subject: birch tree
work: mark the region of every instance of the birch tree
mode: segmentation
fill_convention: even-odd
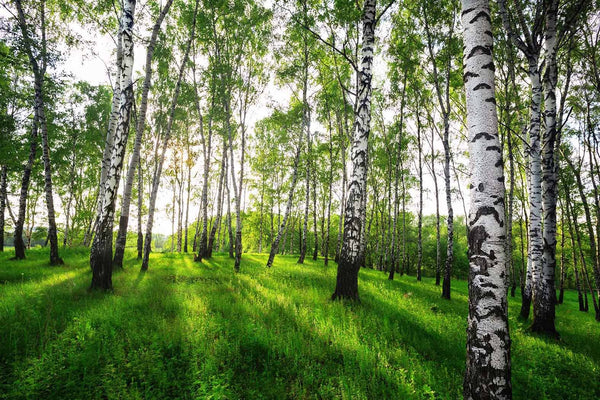
[[[91,289],[112,290],[112,247],[115,204],[129,130],[129,125],[133,100],[133,88],[132,75],[134,55],[133,30],[136,0],[125,0],[122,5],[119,37],[120,41],[119,45],[122,56],[122,64],[118,65],[119,87],[118,118],[116,123],[110,156],[110,165],[106,172],[105,184],[101,181],[100,199],[101,205],[97,219],[95,234],[90,256],[90,262],[92,270],[92,278]],[[109,123],[108,136],[111,136],[111,127]]]
[[[141,146],[143,135],[146,125],[146,116],[148,105],[148,95],[150,90],[152,75],[152,64],[155,47],[162,24],[174,0],[167,0],[164,6],[159,10],[159,14],[154,24],[148,45],[146,51],[145,74],[142,90],[140,105],[138,111],[136,128],[135,129],[135,139],[131,156],[129,162],[123,193],[119,223],[119,228],[115,244],[115,251],[113,263],[117,267],[122,267],[128,226],[132,191],[134,182],[135,172],[139,162]]]
[[[505,238],[506,234],[504,200],[505,194],[502,152],[499,142],[494,83],[493,43],[489,4],[487,0],[462,0],[462,22],[464,29],[464,77],[466,96],[471,182],[471,204],[469,212],[469,311],[467,333],[467,357],[464,384],[464,399],[492,398],[497,399],[512,399],[510,372],[510,340],[508,328],[508,310],[506,284],[506,253]]]
[[[144,242],[144,248],[141,269],[143,272],[148,269],[152,238],[152,233],[157,196],[166,152],[172,135],[173,126],[175,122],[175,114],[181,89],[182,81],[188,62],[192,44],[195,34],[199,4],[199,0],[196,0],[192,17],[190,34],[185,44],[184,51],[178,73],[169,110],[168,121],[161,139],[159,140],[160,144],[156,149],[160,149],[152,181],[148,211],[146,232]],[[173,202],[173,207],[175,210],[175,205]]]
[[[17,9],[18,24],[22,34],[25,50],[29,60],[30,66],[34,76],[34,112],[41,131],[42,141],[42,155],[44,167],[44,187],[47,210],[48,228],[48,236],[50,247],[50,265],[57,265],[63,264],[63,260],[59,256],[57,230],[54,203],[52,175],[52,166],[50,158],[50,148],[48,134],[48,127],[46,115],[45,94],[45,77],[48,61],[48,56],[46,34],[46,17],[45,0],[41,1],[39,11],[40,19],[39,23],[41,31],[41,42],[38,56],[35,55],[33,40],[29,30],[21,0],[15,0],[15,5]]]

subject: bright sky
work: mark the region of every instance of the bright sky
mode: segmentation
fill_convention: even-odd
[[[65,61],[59,67],[60,71],[72,74],[75,80],[85,80],[93,84],[110,84],[107,66],[114,64],[114,43],[108,35],[101,35],[96,32],[92,32],[88,27],[84,28],[71,24],[73,29],[92,44],[89,48],[81,49],[70,49],[70,53],[65,56]],[[281,105],[287,104],[291,92],[285,88],[279,88],[272,81],[267,87],[259,101],[250,112],[249,135],[251,136],[254,123],[268,115],[271,111],[270,106],[275,103]],[[154,229],[155,233],[171,234],[171,220],[166,208],[172,201],[172,195],[163,173],[163,182],[158,198]],[[428,170],[424,167],[424,214],[435,214],[434,184]],[[134,79],[143,76],[146,51],[143,46],[135,45]],[[374,69],[376,77],[376,84],[385,84],[386,61],[379,54],[375,59]],[[440,199],[440,212],[445,215],[446,211],[442,166],[441,161],[437,168]],[[464,215],[460,198],[455,193],[454,202],[455,215]],[[409,209],[417,211],[418,192],[414,188],[411,193],[413,199],[408,205]],[[192,201],[190,208],[190,223],[196,217],[198,208],[198,201]],[[461,176],[461,185],[468,207],[468,193],[465,176]],[[317,121],[312,121],[311,126],[315,129],[323,129]],[[387,29],[383,27],[378,30],[378,34],[384,34]],[[386,113],[386,118],[393,118],[393,111]],[[132,212],[137,213],[134,200],[132,207]],[[442,148],[438,140],[436,147],[440,152]],[[7,12],[0,8],[0,13],[3,17]],[[134,221],[129,229],[136,229]],[[453,174],[453,186],[456,187],[456,181]],[[148,36],[150,32],[141,32],[142,35]],[[416,172],[416,164],[412,164],[412,169]],[[61,201],[56,203],[60,211]],[[428,151],[429,146],[427,144],[424,151]],[[199,159],[197,166],[203,165]],[[246,172],[250,168],[246,163]],[[244,204],[249,204],[246,197]],[[200,176],[199,170],[194,172]],[[124,186],[121,182],[120,189]]]

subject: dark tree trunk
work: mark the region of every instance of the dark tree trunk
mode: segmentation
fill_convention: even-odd
[[[23,239],[23,233],[26,213],[29,188],[31,173],[37,150],[38,132],[38,120],[37,115],[34,114],[31,131],[30,140],[30,149],[27,163],[24,166],[19,199],[19,206],[14,236],[15,260],[25,259],[25,243]]]
[[[418,174],[419,196],[418,221],[417,223],[418,227],[417,252],[418,252],[417,259],[417,275],[416,277],[417,281],[421,281],[422,277],[422,260],[423,256],[422,235],[422,227],[423,205],[423,176],[422,153],[421,123],[419,114],[417,114],[417,136],[418,158]]]
[[[227,173],[226,168],[226,160],[227,148],[224,142],[223,149],[223,154],[221,162],[221,171],[219,177],[217,195],[217,210],[214,223],[213,223],[208,239],[207,249],[206,254],[206,259],[211,257],[214,246],[217,229],[220,231],[222,209],[223,199],[223,182]]]
[[[0,252],[4,252],[4,239],[5,217],[5,213],[7,194],[7,166],[2,164],[0,171]]]
[[[566,206],[566,213],[572,252],[572,260],[574,272],[576,289],[578,293],[578,297],[579,311],[585,311],[585,306],[583,297],[581,289],[581,284],[579,275],[579,271],[577,265],[577,258],[576,243],[575,236],[573,228],[573,224],[571,220],[571,214],[569,208],[569,202],[565,202]]]
[[[137,229],[138,227],[137,240],[137,259],[141,261],[143,254],[143,240],[142,223],[143,201],[143,174],[141,160],[141,156],[138,160],[138,214],[137,216],[138,220]]]
[[[585,195],[583,183],[581,177],[581,171],[575,168],[573,163],[568,156],[564,156],[575,178],[579,195],[583,205],[589,242],[593,266],[592,264],[596,287],[600,287],[600,269],[598,255],[596,245],[596,239],[589,204]],[[596,320],[600,322],[600,310],[597,305],[598,301],[593,291],[589,291],[593,297],[596,314]],[[587,280],[587,270],[583,253],[580,246],[582,265],[582,269]],[[577,219],[573,213],[573,219],[576,231],[578,230]],[[570,195],[567,191],[567,198],[571,199]],[[579,233],[576,232],[576,235],[579,241]]]
[[[297,172],[301,151],[301,146],[299,142],[298,145],[295,156],[294,161],[292,172],[292,179],[289,193],[284,215],[280,225],[279,229],[275,238],[272,243],[268,260],[266,267],[272,267],[274,258],[278,251],[281,238],[284,237],[284,245],[281,247],[285,247],[285,238],[284,236],[287,223],[291,210],[293,203],[293,199],[296,185],[297,181]]]

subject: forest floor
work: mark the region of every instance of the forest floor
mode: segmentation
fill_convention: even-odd
[[[312,398],[317,399],[461,399],[465,354],[467,303],[467,282],[453,281],[452,301],[441,300],[439,289],[429,277],[419,284],[413,276],[399,276],[392,282],[381,272],[363,269],[360,273],[361,304],[347,304],[329,301],[335,282],[335,263],[324,268],[322,260],[296,265],[296,256],[277,257],[273,269],[265,268],[266,255],[244,254],[241,273],[233,274],[233,261],[221,253],[201,265],[193,262],[191,255],[153,253],[148,273],[141,273],[133,252],[126,254],[125,269],[113,275],[114,293],[90,293],[89,253],[87,249],[62,250],[65,266],[50,267],[46,250],[29,250],[27,261],[9,261],[12,252],[0,253],[0,399],[34,398],[45,399],[163,399],[167,398],[254,399]],[[600,325],[594,321],[593,312],[579,313],[574,291],[567,291],[564,304],[557,307],[557,328],[561,335],[560,342],[529,334],[526,323],[518,320],[520,296],[509,299],[514,399],[600,399]]]

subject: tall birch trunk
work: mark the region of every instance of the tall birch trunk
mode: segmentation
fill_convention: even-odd
[[[596,243],[596,236],[594,232],[590,207],[584,192],[584,185],[581,178],[581,169],[576,169],[568,155],[564,157],[567,162],[576,180],[577,187],[581,201],[583,205],[587,230],[589,241],[590,250],[592,258],[592,265],[596,289],[600,287],[600,269]],[[587,274],[586,261],[580,244],[581,259],[582,263],[582,270],[586,276]],[[598,289],[596,294],[591,292],[595,305],[600,302],[600,298],[597,298],[599,292]],[[579,241],[580,236],[578,232],[578,226],[576,217],[574,215],[573,220],[577,234],[576,235]],[[596,321],[600,321],[600,309],[595,308],[596,313],[595,315]]]
[[[332,197],[333,175],[334,162],[332,144],[332,133],[331,124],[330,122],[329,131],[330,136],[329,139],[329,166],[328,193],[327,216],[326,227],[326,231],[324,239],[324,266],[328,266],[329,258],[330,231],[331,225],[331,209]]]
[[[199,2],[199,0],[196,0],[191,32],[187,42],[184,54],[179,71],[178,78],[175,87],[165,134],[164,135],[160,157],[153,176],[148,213],[146,233],[144,247],[144,251],[141,268],[142,272],[148,269],[150,251],[151,251],[152,232],[157,194],[166,152],[171,135],[172,128],[174,121],[176,108],[180,92],[182,80],[189,57],[192,42],[195,37],[196,20]],[[172,205],[175,209],[175,204]]]
[[[138,194],[137,227],[138,231],[137,236],[137,259],[141,260],[143,256],[143,240],[142,223],[143,201],[143,173],[142,169],[141,156],[138,160]]]
[[[417,281],[421,281],[422,277],[422,260],[423,256],[422,235],[423,200],[423,178],[422,149],[421,126],[419,115],[417,113],[417,136],[418,158],[418,175],[419,197],[418,220],[417,225],[418,223],[417,256],[417,273],[416,277]]]
[[[469,311],[467,333],[467,356],[464,383],[464,399],[492,398],[497,399],[511,399],[510,345],[506,283],[506,234],[504,201],[505,193],[502,154],[499,138],[494,87],[494,67],[492,54],[493,40],[488,0],[462,0],[462,24],[464,28],[464,76],[466,96],[471,178],[471,206],[469,212]]]
[[[436,156],[434,148],[435,133],[433,128],[431,134],[431,173],[433,178],[434,186],[434,192],[436,208],[436,256],[435,279],[435,285],[439,287],[441,280],[441,238],[440,215],[439,187],[438,184],[437,175],[435,169],[435,164]]]
[[[525,319],[529,316],[531,300],[535,291],[536,282],[540,283],[541,275],[543,250],[542,231],[542,206],[541,181],[542,177],[540,135],[542,88],[537,63],[537,58],[531,58],[529,62],[529,77],[531,85],[529,141],[529,201],[529,228],[528,272],[527,272],[521,312],[521,317]]]
[[[276,236],[272,243],[268,260],[266,267],[272,267],[275,255],[277,254],[279,248],[279,244],[284,234],[287,224],[287,223],[293,203],[293,200],[295,189],[297,182],[297,171],[301,152],[301,148],[300,143],[298,143],[292,171],[292,179],[291,183],[290,190],[286,204],[285,213]]]
[[[93,274],[91,288],[96,289],[108,290],[112,289],[112,247],[115,204],[128,135],[130,118],[133,101],[133,88],[132,75],[134,55],[133,34],[134,15],[136,0],[124,0],[120,25],[121,35],[122,63],[119,67],[119,82],[120,92],[118,121],[116,126],[110,160],[110,166],[107,171],[106,180],[102,193],[101,204],[101,211],[97,218],[96,230],[90,256],[90,262]]]
[[[579,311],[585,311],[585,306],[581,288],[578,266],[577,265],[578,256],[577,256],[575,235],[574,231],[573,226],[576,222],[576,217],[575,215],[571,213],[569,201],[565,201],[566,210],[566,214],[572,252],[572,260],[574,272],[575,281],[575,285],[577,290],[578,295],[578,299]],[[572,217],[575,222],[572,224]],[[579,237],[577,237],[577,242],[579,242]],[[566,193],[569,193],[567,189]]]
[[[370,132],[371,112],[372,72],[374,50],[376,15],[376,0],[365,0],[362,18],[362,37],[360,70],[358,74],[357,103],[351,152],[352,165],[345,208],[343,242],[338,266],[335,291],[332,295],[332,299],[344,299],[359,300],[358,275],[361,259],[361,249],[366,215],[365,204],[368,164],[368,140]]]
[[[240,180],[238,184],[235,172],[233,145],[233,138],[231,122],[231,112],[229,99],[225,100],[227,132],[228,136],[229,160],[230,164],[229,167],[234,194],[234,198],[236,217],[236,224],[235,241],[230,244],[235,252],[234,271],[238,273],[240,269],[242,250],[242,232],[241,209],[241,200],[243,176],[243,161],[245,149],[245,145],[244,129],[242,129],[241,163],[240,168]],[[230,221],[231,225],[231,220],[230,213],[228,213]],[[228,190],[228,197],[229,195],[229,188]]]
[[[52,176],[52,168],[50,158],[50,149],[48,137],[47,121],[45,111],[44,76],[46,72],[46,66],[45,1],[41,1],[41,16],[40,27],[42,31],[41,44],[42,48],[39,61],[34,55],[32,47],[32,40],[29,34],[24,12],[21,0],[15,0],[17,11],[19,26],[24,40],[25,48],[34,77],[34,100],[35,104],[34,109],[41,132],[42,140],[42,152],[44,168],[44,186],[47,209],[48,229],[48,240],[50,244],[50,265],[59,265],[65,262],[59,257],[57,231],[54,206]]]
[[[184,253],[188,253],[188,234],[189,214],[191,191],[191,177],[192,166],[190,150],[189,135],[187,141],[187,163],[186,161],[187,169],[187,182],[186,195],[185,208],[184,231],[184,242],[183,249]]]
[[[226,172],[226,158],[227,150],[226,143],[224,140],[223,147],[223,153],[221,163],[221,171],[219,177],[217,195],[217,210],[214,223],[213,223],[208,240],[207,250],[206,255],[209,259],[212,255],[212,251],[214,247],[215,235],[218,228],[220,232],[222,208],[223,200],[223,182],[225,178]]]
[[[198,252],[195,256],[195,261],[201,262],[202,258],[209,258],[212,253],[212,248],[210,248],[208,241],[208,198],[210,167],[210,162],[212,147],[212,112],[209,117],[208,126],[208,137],[206,138],[204,134],[203,120],[203,116],[201,111],[194,67],[194,89],[196,110],[199,117],[200,131],[204,162],[204,172],[201,198],[202,228],[198,248]],[[211,105],[214,109],[214,95],[211,100]],[[198,232],[198,224],[197,229]]]
[[[115,252],[113,262],[115,267],[122,268],[128,226],[130,210],[131,197],[135,173],[140,157],[140,152],[143,135],[146,125],[146,118],[148,103],[148,96],[151,85],[152,73],[152,63],[154,51],[163,20],[164,20],[174,0],[167,0],[158,17],[153,27],[147,50],[145,68],[145,76],[142,91],[139,113],[136,126],[136,131],[134,144],[128,167],[122,199],[120,219],[119,220],[119,228],[115,244]]]
[[[310,128],[310,111],[307,98],[308,86],[308,47],[306,41],[304,41],[303,58],[303,80],[302,99],[303,103],[302,118],[302,131],[306,136],[307,143],[306,162],[305,208],[304,212],[303,229],[300,238],[300,255],[297,264],[303,264],[306,255],[307,247],[308,224],[310,200],[311,165],[310,160],[312,150]]]
[[[7,165],[2,165],[0,172],[0,252],[4,252],[4,239],[5,217],[5,213],[7,194]]]
[[[538,274],[534,274],[533,316],[532,331],[557,336],[555,325],[555,309],[556,299],[555,284],[557,219],[556,214],[558,190],[558,181],[555,152],[557,141],[556,108],[556,100],[557,64],[556,59],[557,43],[556,30],[558,7],[558,0],[551,0],[546,11],[546,28],[544,41],[545,69],[543,76],[544,100],[544,119],[545,131],[542,147],[542,204],[543,208],[542,255],[542,263]]]
[[[25,243],[23,239],[23,234],[27,207],[27,203],[31,174],[37,150],[38,132],[38,119],[36,114],[34,114],[31,130],[30,139],[30,146],[28,160],[23,169],[23,173],[21,182],[21,186],[19,200],[19,207],[15,227],[14,236],[15,260],[25,259]]]

